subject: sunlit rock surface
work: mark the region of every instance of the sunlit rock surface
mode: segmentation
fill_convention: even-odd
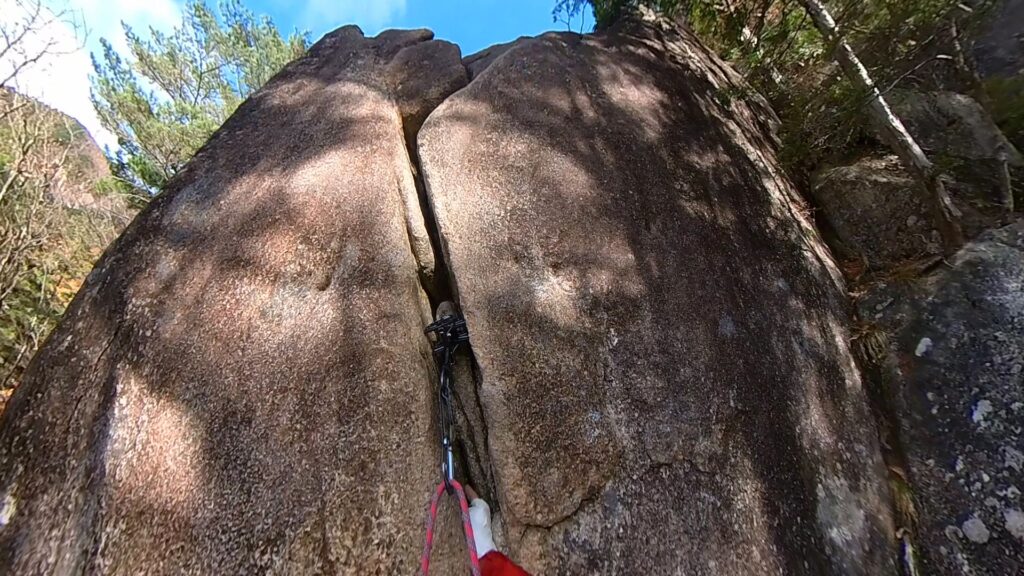
[[[692,36],[661,24],[632,23],[599,35],[554,34],[520,41],[463,64],[458,50],[423,31],[388,31],[370,40],[351,27],[332,32],[247,101],[105,255],[14,397],[0,427],[0,571],[11,573],[413,573],[422,542],[424,509],[438,472],[427,302],[454,289],[465,311],[474,345],[475,370],[458,384],[463,466],[493,503],[498,545],[535,574],[877,574],[891,571],[893,529],[876,435],[848,346],[848,312],[836,270],[772,153],[771,112]],[[440,535],[436,573],[461,572],[462,543],[451,530]]]
[[[431,114],[418,137],[422,167],[457,293],[469,322],[480,376],[479,399],[487,426],[490,457],[510,552],[535,573],[877,574],[889,572],[892,532],[873,423],[847,345],[845,297],[824,249],[802,214],[804,208],[773,158],[763,122],[771,117],[756,102],[744,103],[737,76],[688,35],[655,26],[626,25],[605,35],[552,34],[515,43]]]

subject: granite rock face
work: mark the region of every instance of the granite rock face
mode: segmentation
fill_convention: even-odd
[[[422,544],[424,506],[438,477],[432,357],[422,330],[429,317],[428,294],[454,293],[466,313],[473,344],[472,363],[462,361],[458,378],[461,468],[493,504],[498,545],[535,574],[877,574],[891,571],[893,522],[874,425],[848,344],[848,308],[841,279],[772,152],[774,114],[742,85],[738,76],[687,33],[662,22],[628,21],[600,35],[551,34],[518,41],[462,63],[458,49],[422,31],[389,31],[369,40],[351,26],[328,35],[244,104],[104,256],[18,390],[0,426],[0,568],[9,573],[412,573]],[[464,570],[457,522],[446,522],[432,566],[438,574]]]
[[[432,44],[429,31],[389,32],[368,40],[353,26],[330,33],[244,104],[104,255],[29,372],[4,415],[0,432],[0,572],[11,574],[102,574],[413,573],[422,544],[422,505],[437,479],[430,350],[421,330],[429,307],[420,287],[409,222],[422,221],[417,202],[403,203],[413,180],[390,70],[408,53]],[[458,49],[433,50],[434,69],[460,65]]]
[[[498,58],[512,47],[519,43],[523,42],[527,38],[520,38],[519,40],[490,46],[476,53],[464,57],[462,62],[471,78],[474,78],[485,70]]]
[[[919,185],[906,171],[895,156],[866,156],[849,165],[826,168],[816,173],[812,179],[810,192],[823,221],[827,222],[828,240],[836,255],[842,259],[864,259],[871,268],[884,269],[904,262],[942,254],[941,237],[933,226],[931,213],[922,202]],[[962,215],[961,224],[968,237],[973,237],[994,225],[998,226],[1005,214],[1000,202],[998,183],[994,181],[995,168],[990,165],[990,170],[982,176],[961,171],[953,178],[945,179],[946,188]]]
[[[1022,41],[1021,22],[1024,22],[1024,0],[997,0],[990,5],[989,10],[982,24],[975,34],[972,51],[981,75],[986,78],[991,77],[1009,77],[1024,74],[1024,45]]]
[[[825,249],[800,212],[802,206],[772,156],[759,105],[721,97],[739,87],[736,75],[687,34],[668,27],[633,23],[597,36],[554,34],[517,42],[430,115],[418,138],[422,168],[455,288],[468,320],[480,378],[479,399],[487,426],[489,458],[510,553],[534,573],[878,574],[891,570],[891,519],[875,431],[847,345],[845,296]]]
[[[1024,222],[984,233],[957,253],[946,267],[916,284],[891,284],[876,288],[859,304],[861,317],[882,326],[890,335],[888,349],[877,375],[881,389],[889,392],[917,506],[919,544],[926,574],[968,574],[987,575],[1020,574],[1024,568],[1024,415]]]
[[[979,103],[969,96],[953,92],[924,92],[903,90],[894,92],[891,96],[893,110],[925,151],[933,157],[958,160],[962,162],[994,162],[1002,152],[1009,166],[1016,168],[1024,166],[1024,159]]]
[[[931,225],[930,213],[922,204],[916,183],[904,170],[895,156],[880,157],[866,157],[851,165],[828,168],[814,175],[811,188],[814,200],[833,237],[831,244],[841,258],[865,258],[871,266],[882,267],[907,259],[941,253],[941,239]]]

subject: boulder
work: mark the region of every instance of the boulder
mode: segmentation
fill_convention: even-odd
[[[417,43],[400,50],[389,62],[386,73],[390,87],[406,129],[406,133],[414,136],[429,113],[451,94],[466,85],[468,81],[467,69],[463,64],[459,47],[446,41],[430,40]],[[397,32],[388,30],[385,34]]]
[[[524,36],[515,41],[493,45],[463,58],[462,62],[471,78],[474,78],[484,71],[495,60],[515,45],[529,39]]]
[[[422,54],[432,35],[427,31],[391,31],[369,39],[353,26],[328,34],[244,103],[104,255],[26,375],[0,422],[0,572],[11,574],[95,574],[411,573],[416,570],[423,537],[423,506],[438,479],[429,342],[421,332],[429,308],[418,278],[410,223],[421,218],[417,201],[407,202],[412,178],[403,132],[393,72],[412,50],[434,70],[461,68],[458,50],[447,46]],[[439,77],[448,91],[458,82]],[[446,567],[443,548],[437,564]]]
[[[921,189],[895,156],[866,156],[849,165],[825,168],[815,173],[811,179],[810,192],[833,250],[843,259],[864,259],[871,268],[880,269],[893,267],[909,261],[943,254],[941,238],[933,225],[930,211],[921,200]],[[943,177],[945,186],[951,198],[962,214],[961,223],[967,237],[972,237],[993,226],[998,226],[1004,216],[995,169],[991,164],[991,172],[978,171],[973,176],[962,169],[956,174],[959,178]]]
[[[1002,152],[1010,166],[1018,168],[1024,166],[1024,162],[1019,151],[1009,142],[990,116],[976,100],[964,94],[944,91],[928,92],[897,90],[890,95],[889,99],[894,111],[925,152],[933,156],[933,160],[940,162],[944,159],[961,163],[997,160]]]
[[[865,158],[851,165],[824,169],[813,176],[811,184],[811,194],[822,217],[827,223],[833,249],[843,258],[866,258],[869,264],[876,266],[890,265],[902,260],[941,253],[941,239],[932,226],[928,210],[923,206],[917,184],[904,170],[895,156]]]
[[[923,574],[956,574],[999,575],[1024,573],[1024,385],[1024,221],[1003,228],[987,232],[966,246],[934,274],[912,283],[890,283],[876,287],[859,303],[860,316],[888,338],[873,375],[876,386],[888,395],[917,508],[917,538],[921,552]]]
[[[599,35],[554,33],[518,42],[430,115],[419,135],[419,157],[454,286],[469,324],[478,379],[477,398],[463,402],[481,407],[486,440],[481,469],[490,470],[506,551],[532,573],[659,574],[879,574],[893,571],[890,505],[873,422],[848,346],[847,307],[841,279],[774,156],[759,104],[724,95],[745,93],[737,75],[687,32],[660,25],[628,22]]]
[[[1005,170],[1009,174],[1011,188],[1024,181],[1024,157],[995,122],[992,115],[975,100],[967,95],[946,91],[931,92],[897,91],[892,96],[893,108],[922,148],[948,180],[970,190],[959,199],[961,204],[971,204],[963,210],[992,214],[983,227],[987,228],[1005,223],[1000,221]],[[1001,98],[992,105],[997,109],[1006,105]],[[1004,114],[995,109],[994,113]]]
[[[973,32],[972,53],[980,74],[983,78],[998,77],[1007,77],[1024,74],[1024,33],[1021,25],[1024,20],[1024,0],[996,0],[990,3],[977,2],[987,13],[977,30]]]

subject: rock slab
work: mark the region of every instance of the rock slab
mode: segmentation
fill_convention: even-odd
[[[876,288],[859,304],[861,317],[888,331],[889,349],[877,373],[878,385],[890,394],[897,419],[900,444],[905,453],[918,513],[917,532],[926,574],[1018,575],[1024,571],[1024,497],[1024,317],[1024,221],[1012,225],[985,233],[958,252],[945,267],[923,280],[910,284],[887,284]]]
[[[866,157],[851,165],[830,168],[817,173],[811,182],[811,192],[832,237],[831,243],[838,256],[844,259],[863,258],[873,267],[882,267],[895,264],[901,261],[941,253],[941,238],[932,226],[929,211],[923,206],[916,182],[909,176],[894,156]]]
[[[906,171],[894,155],[880,156],[868,155],[849,165],[826,168],[813,175],[810,190],[831,246],[838,258],[864,260],[872,269],[883,269],[901,265],[909,261],[942,255],[941,237],[933,225],[931,212],[922,201],[919,185]],[[1005,211],[1001,205],[999,171],[995,158],[972,160],[961,158],[960,169],[949,171],[944,178],[946,188],[961,213],[961,225],[969,238],[1003,222]],[[1011,167],[1011,175],[1020,171]]]
[[[246,101],[102,258],[12,399],[0,427],[0,572],[15,574],[236,574],[291,573],[397,574],[415,572],[423,538],[423,506],[438,478],[429,344],[421,332],[428,309],[418,278],[422,265],[414,254],[418,202],[405,202],[413,179],[402,126],[402,113],[423,108],[396,88],[411,61],[434,70],[462,70],[459,52],[434,41],[429,31],[389,31],[369,40],[354,26],[331,32]],[[421,90],[436,102],[443,98],[428,87]],[[435,76],[446,90],[458,83]]]
[[[760,104],[724,96],[745,92],[736,75],[687,33],[660,23],[631,22],[599,35],[550,34],[516,43],[429,116],[419,136],[419,157],[455,287],[470,327],[480,381],[478,393],[509,553],[533,573],[668,574],[878,574],[892,571],[892,524],[875,430],[847,343],[845,295],[834,267],[773,156]]]
[[[105,255],[28,374],[0,423],[0,570],[11,573],[303,573],[390,574],[415,572],[423,534],[423,507],[438,477],[432,357],[422,330],[429,312],[424,289],[437,284],[428,222],[436,221],[451,280],[471,328],[477,381],[459,381],[464,467],[492,498],[499,544],[534,574],[875,574],[891,572],[892,521],[875,431],[848,345],[846,300],[838,273],[773,155],[772,113],[730,70],[688,33],[666,23],[630,21],[598,35],[552,34],[516,42],[462,63],[458,49],[423,31],[387,31],[370,40],[352,26],[330,33],[245,103]],[[452,532],[438,538],[436,573],[463,571],[463,543]]]

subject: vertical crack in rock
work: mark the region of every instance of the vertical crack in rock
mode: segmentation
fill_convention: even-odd
[[[500,508],[500,503],[496,497],[497,491],[489,450],[488,437],[489,431],[479,393],[479,387],[482,382],[482,377],[474,352],[470,346],[457,358],[456,373],[457,420],[460,434],[457,447],[460,452],[461,466],[471,484],[490,502],[492,508],[496,513]]]
[[[416,161],[409,152],[409,142],[405,141],[406,156],[404,160],[409,166],[408,171],[401,171],[397,178],[397,185],[399,189],[410,250],[416,262],[418,281],[433,308],[437,299],[436,278],[439,271],[432,239],[427,228],[422,207],[422,196],[420,192],[420,179],[417,173]],[[406,122],[400,116],[399,121],[403,133],[407,135]]]
[[[408,174],[402,174],[399,184],[406,213],[407,229],[412,250],[417,262],[420,281],[433,309],[442,301],[450,298],[447,269],[439,249],[437,228],[425,191],[416,144],[417,135],[427,116],[447,98],[468,84],[467,72],[461,61],[461,52],[457,45],[439,40],[430,40],[408,46],[397,52],[389,62],[385,72],[390,91],[398,112],[410,169]]]
[[[458,46],[447,42],[433,40],[408,47],[399,52],[389,64],[388,69],[393,95],[397,104],[410,168],[411,182],[402,183],[411,247],[419,265],[419,279],[433,311],[444,300],[458,301],[455,279],[451,272],[421,166],[417,142],[419,132],[427,118],[444,100],[468,84],[470,71],[463,63]],[[496,514],[500,509],[488,451],[488,431],[478,392],[481,379],[479,368],[471,348],[465,347],[456,360],[454,379],[455,383],[458,469],[466,475],[465,480],[490,501]],[[415,191],[415,201],[411,192],[413,187]]]
[[[435,309],[440,302],[452,299],[451,285],[448,279],[448,268],[439,248],[440,242],[435,218],[425,191],[416,144],[416,136],[423,121],[403,116],[401,120],[410,167],[410,172],[415,193],[415,201],[411,193],[402,193],[407,215],[407,226],[410,237],[410,244],[417,262],[420,283],[429,299],[431,310]]]

